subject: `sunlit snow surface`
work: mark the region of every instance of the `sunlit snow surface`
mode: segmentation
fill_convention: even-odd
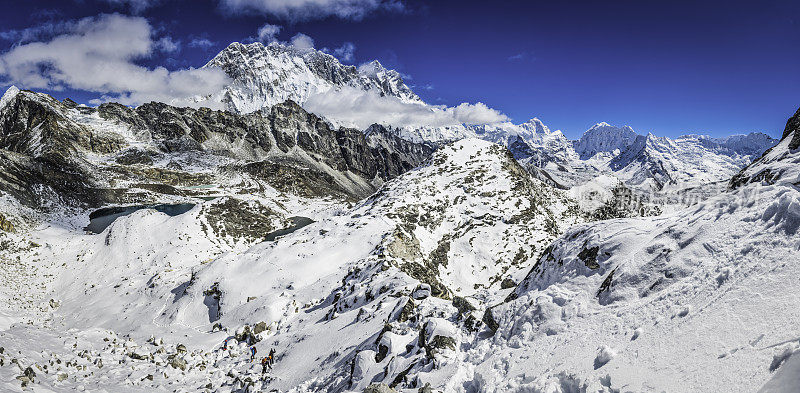
[[[769,386],[788,386],[796,359],[791,355],[800,337],[796,257],[800,249],[800,195],[793,184],[750,184],[673,213],[657,217],[613,220],[586,224],[568,213],[575,202],[566,194],[529,179],[499,146],[473,138],[441,148],[428,164],[386,184],[377,194],[352,207],[269,194],[257,197],[265,203],[283,198],[274,208],[285,215],[311,216],[316,222],[275,241],[251,245],[233,242],[202,230],[206,202],[175,218],[146,209],[120,218],[102,233],[90,236],[59,222],[3,237],[14,246],[3,250],[3,284],[0,303],[1,389],[20,391],[20,376],[29,365],[35,371],[35,391],[199,391],[237,391],[247,385],[266,391],[360,391],[373,382],[391,383],[408,369],[400,388],[430,383],[434,389],[450,392],[500,392],[639,391],[756,391],[774,376]],[[485,324],[472,331],[452,300],[430,296],[403,268],[404,264],[433,262],[443,240],[450,244],[434,278],[475,307],[478,320],[488,307],[499,328],[494,336]],[[259,357],[275,347],[278,360],[269,377],[262,377],[259,361],[250,362],[246,344],[233,342],[227,352],[220,349],[223,341],[247,324],[252,327],[262,321],[268,327],[257,346]],[[428,337],[450,337],[454,346],[445,345],[430,359],[420,342],[421,332]],[[220,315],[211,315],[212,287],[221,291]],[[414,303],[414,322],[398,317],[411,296]],[[502,278],[511,278],[519,286],[501,289]],[[169,365],[178,358],[187,362],[186,371]],[[230,330],[211,332],[216,322]]]

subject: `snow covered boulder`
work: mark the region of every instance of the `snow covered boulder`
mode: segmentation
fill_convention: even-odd
[[[416,288],[412,294],[412,298],[419,300],[424,299],[430,296],[431,296],[431,286],[428,284],[422,283]]]
[[[458,330],[453,324],[442,318],[432,318],[425,323],[424,328],[420,331],[419,342],[420,346],[426,349],[428,357],[432,358],[436,355],[441,353],[445,350],[450,350],[455,351],[457,344]]]
[[[413,336],[411,334],[403,335],[390,331],[386,331],[380,335],[378,343],[378,352],[375,358],[376,362],[380,362],[391,354],[400,354],[406,351],[406,346],[413,340]]]
[[[600,347],[597,355],[594,361],[594,368],[598,369],[602,367],[613,359],[616,355],[616,351],[607,346]]]
[[[784,358],[779,364],[777,370],[773,376],[759,391],[759,393],[791,393],[800,391],[800,356],[794,355],[792,357],[790,352],[788,357]]]
[[[364,386],[370,381],[372,376],[382,371],[382,369],[375,361],[376,354],[375,351],[369,350],[365,350],[357,353],[352,361],[352,365],[351,380],[354,388],[358,386]]]

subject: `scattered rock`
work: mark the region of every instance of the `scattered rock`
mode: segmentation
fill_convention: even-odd
[[[245,325],[238,329],[235,333],[234,338],[239,342],[245,342],[249,345],[253,345],[262,340],[251,330],[250,325]]]
[[[169,360],[169,364],[171,367],[185,371],[187,367],[187,363],[186,360],[181,357],[175,356],[171,356]]]
[[[16,231],[14,226],[4,215],[0,214],[0,230],[7,232],[12,232]]]
[[[769,372],[774,372],[775,371],[798,350],[798,343],[794,342],[786,345],[780,348],[778,352],[774,355],[771,363],[769,367]]]
[[[452,302],[454,307],[458,308],[459,313],[464,314],[476,310],[476,307],[471,304],[467,299],[459,296],[454,296]]]
[[[419,341],[419,345],[425,348],[428,357],[432,358],[446,349],[456,351],[457,342],[454,337],[457,329],[448,321],[440,318],[431,318],[423,327],[420,331]]]
[[[418,388],[418,393],[433,393],[430,383],[426,383],[424,386],[419,389]]]
[[[368,386],[363,392],[366,393],[397,393],[397,391],[386,384],[385,383],[381,383],[379,384],[373,384]]]
[[[412,294],[412,297],[417,300],[419,300],[424,299],[430,296],[431,296],[431,286],[428,284],[422,283],[416,288]]]
[[[268,326],[267,323],[262,321],[255,324],[253,328],[253,333],[257,335],[268,330]]]
[[[501,283],[501,289],[506,289],[513,288],[517,286],[516,282],[510,278],[506,277]]]
[[[496,333],[499,328],[499,324],[497,323],[492,314],[491,308],[487,308],[483,315],[482,320],[486,325],[492,332],[493,334]]]
[[[600,268],[600,266],[597,262],[597,257],[599,250],[599,246],[588,248],[583,248],[579,254],[578,253],[578,258],[582,260],[587,267],[594,270]]]
[[[35,382],[36,373],[34,372],[33,368],[29,366],[24,371],[22,375],[16,377],[17,380],[21,381],[21,384],[23,388],[27,386],[30,382],[31,383]]]
[[[616,352],[608,346],[601,346],[599,350],[594,361],[594,369],[598,369],[602,367],[610,361],[616,356]]]
[[[416,318],[415,313],[416,306],[412,299],[408,298],[408,299],[399,313],[397,319],[398,322],[405,322],[410,320],[414,320]]]
[[[136,352],[130,352],[132,353],[128,353],[128,357],[129,357],[136,360],[147,360],[149,359],[147,355],[138,353]]]

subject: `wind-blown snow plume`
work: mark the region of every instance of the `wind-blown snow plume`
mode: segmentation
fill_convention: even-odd
[[[276,41],[276,35],[281,31],[281,26],[267,23],[260,27],[257,32],[259,41],[266,43],[270,43]]]
[[[57,36],[46,42],[33,42],[18,46],[0,56],[0,76],[10,82],[25,88],[59,90],[69,88],[101,93],[103,97],[95,102],[114,101],[132,105],[150,101],[161,101],[176,104],[190,105],[187,97],[209,94],[222,88],[229,79],[222,71],[215,69],[189,69],[170,71],[162,67],[151,69],[136,64],[135,60],[145,58],[158,49],[165,49],[162,41],[154,39],[153,28],[145,18],[113,14],[82,19],[76,22],[68,32]]]
[[[290,44],[294,47],[298,49],[314,49],[314,40],[309,36],[302,33],[298,33],[291,38]]]

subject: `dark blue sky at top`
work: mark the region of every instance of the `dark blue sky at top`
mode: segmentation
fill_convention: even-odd
[[[229,43],[255,36],[257,28],[267,22],[284,26],[278,38],[286,41],[298,31],[313,37],[317,48],[335,48],[348,41],[356,45],[354,65],[374,59],[413,78],[406,82],[428,103],[452,105],[480,101],[520,122],[535,116],[573,139],[600,120],[619,125],[629,124],[639,132],[673,136],[689,133],[701,133],[719,136],[758,130],[779,137],[786,120],[800,105],[800,7],[799,1],[469,1],[439,0],[430,2],[406,1],[406,12],[379,11],[359,21],[332,18],[291,24],[269,16],[233,16],[221,11],[214,0],[164,0],[141,13],[160,33],[182,41],[182,51],[170,56],[159,54],[139,62],[151,67],[162,65],[172,69],[201,66]],[[67,20],[111,12],[130,13],[126,7],[114,7],[97,0],[25,1],[1,0],[0,31],[30,27],[50,20]],[[68,90],[52,93],[59,98],[70,97],[84,103],[98,94]],[[188,47],[191,38],[207,38],[216,44],[207,49]],[[10,49],[14,42],[0,40],[0,53]]]

